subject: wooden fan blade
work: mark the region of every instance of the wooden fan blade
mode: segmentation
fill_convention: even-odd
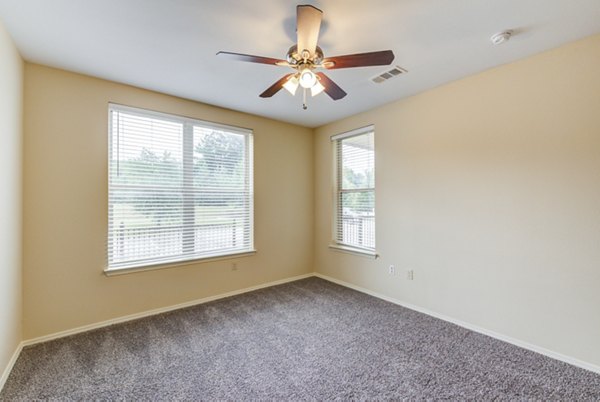
[[[322,11],[317,8],[310,5],[299,5],[297,8],[297,44],[298,54],[301,55],[303,50],[308,50],[311,56],[315,54],[322,18]]]
[[[226,57],[235,60],[240,61],[257,63],[284,66],[288,66],[289,64],[287,61],[278,59],[259,56],[251,55],[229,52],[220,51],[216,54],[219,56]]]
[[[348,94],[342,89],[334,82],[322,72],[317,72],[316,75],[320,78],[320,83],[324,86],[324,90],[333,100],[337,100],[341,99]]]
[[[291,73],[286,75],[280,79],[262,93],[259,96],[263,98],[267,98],[271,97],[283,88],[283,84],[286,83],[289,78],[295,74],[296,73]]]
[[[326,58],[322,62],[322,66],[328,69],[334,69],[347,68],[382,65],[388,65],[392,63],[394,59],[394,53],[390,50],[384,50],[386,51],[381,51],[357,54],[338,56]]]

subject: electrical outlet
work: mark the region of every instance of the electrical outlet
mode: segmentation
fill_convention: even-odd
[[[389,274],[391,275],[395,275],[395,267],[394,265],[390,265],[388,269]]]
[[[414,271],[412,269],[408,269],[410,270],[407,270],[407,279],[410,280],[414,280]]]
[[[233,262],[235,263],[232,263],[231,268],[232,271],[236,271],[238,270],[237,263]]]

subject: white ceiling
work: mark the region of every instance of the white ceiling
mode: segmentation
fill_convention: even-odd
[[[332,0],[292,2],[288,0],[83,0],[0,0],[0,17],[26,60],[301,125],[315,127],[425,90],[453,80],[600,32],[600,0]],[[370,78],[385,71],[385,66],[328,71],[328,75],[349,94],[344,99],[333,102],[325,93],[309,100],[309,110],[302,110],[301,90],[293,97],[283,90],[268,100],[257,95],[288,72],[288,68],[231,61],[214,55],[220,50],[281,58],[295,41],[295,4],[313,4],[324,12],[319,44],[327,56],[391,49],[397,55],[394,64],[407,69],[409,73],[380,84],[371,83]],[[515,36],[503,46],[493,46],[489,39],[492,34],[507,29],[515,30]]]

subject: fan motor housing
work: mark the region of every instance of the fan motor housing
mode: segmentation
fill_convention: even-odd
[[[289,49],[286,56],[286,60],[293,65],[298,65],[304,62],[302,55],[298,53],[297,45],[292,45]],[[317,45],[315,52],[312,56],[307,59],[308,64],[317,64],[315,65],[321,64],[323,58],[323,54],[322,49]]]

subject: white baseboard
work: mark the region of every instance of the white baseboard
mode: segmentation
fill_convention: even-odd
[[[584,369],[600,374],[600,366],[577,359],[536,345],[477,326],[415,305],[393,298],[347,282],[318,273],[314,273],[316,277],[335,283],[378,298],[401,306],[454,324],[459,326],[491,337],[514,345]]]
[[[23,342],[22,342],[20,343],[19,343],[16,349],[4,370],[0,378],[0,391],[2,390],[14,365],[18,358],[23,347]]]
[[[112,325],[167,312],[179,309],[193,306],[257,290],[282,284],[314,276],[314,272],[301,275],[241,289],[225,293],[165,307],[150,310],[95,323],[74,328],[23,341],[21,346],[28,346],[80,333]]]

